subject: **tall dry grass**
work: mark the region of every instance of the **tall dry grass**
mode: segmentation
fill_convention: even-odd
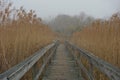
[[[110,20],[106,21],[102,21],[98,20],[93,23],[90,25],[84,28],[82,31],[74,33],[72,39],[72,41],[79,45],[79,46],[88,50],[92,52],[97,56],[98,56],[103,59],[111,63],[116,66],[120,67],[120,48],[119,50],[120,46],[120,17],[119,19],[118,14],[116,14],[112,16]]]
[[[119,68],[120,68],[120,14],[118,13],[116,14],[115,14],[108,20],[102,21],[104,20],[97,20],[93,23],[84,28],[83,29],[83,30],[79,32],[75,32],[72,37],[72,39],[71,39],[73,43],[77,44],[78,46],[91,52],[95,55],[104,60],[110,63]],[[99,77],[95,80],[107,80],[106,78],[102,77],[100,78],[101,75],[99,74],[96,76]]]
[[[11,9],[12,4],[11,3],[5,3],[6,2],[4,0],[0,0],[0,8],[3,8],[0,11],[0,73],[15,65],[29,56],[42,47],[52,42],[53,39],[55,39],[55,35],[54,34],[46,25],[42,24],[41,19],[37,17],[37,16],[33,10],[31,10],[28,12],[27,13],[23,7],[22,7],[19,9]],[[4,3],[6,4],[4,6]]]

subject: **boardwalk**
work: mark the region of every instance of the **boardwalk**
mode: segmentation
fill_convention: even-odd
[[[0,74],[0,80],[23,80],[22,77],[24,76],[28,79],[23,79],[26,80],[40,80],[38,79],[47,80],[86,80],[87,77],[88,79],[89,80],[101,80],[99,77],[102,74],[98,74],[98,78],[96,75],[96,77],[93,75],[97,74],[93,72],[96,68],[105,75],[106,75],[105,79],[101,79],[104,80],[106,80],[106,77],[108,78],[107,80],[120,80],[120,69],[97,57],[93,55],[91,55],[91,53],[72,44],[68,42],[64,42],[66,43],[64,44],[59,43],[59,41],[56,41],[52,43],[39,50],[29,57],[27,58],[23,61],[6,71]],[[27,78],[27,76],[25,75],[31,68],[33,76],[32,74],[32,78],[32,79]],[[81,59],[81,58],[85,58],[88,62],[89,67],[86,68],[86,67],[83,63]],[[41,65],[40,64],[38,68],[37,62],[39,62]],[[59,46],[57,45],[60,44]],[[81,73],[81,77],[80,75]]]
[[[64,45],[62,44],[60,44],[57,49],[57,51],[54,57],[51,62],[51,63],[48,67],[44,75],[43,80],[80,80],[79,77],[79,73],[78,70],[79,72],[77,65],[76,67],[75,61],[72,56],[72,55],[68,53]]]

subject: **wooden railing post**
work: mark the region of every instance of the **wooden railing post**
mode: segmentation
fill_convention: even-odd
[[[89,63],[90,67],[89,68],[89,73],[90,73],[92,78],[95,79],[94,74],[94,67],[90,59]]]
[[[32,80],[34,80],[36,76],[37,72],[38,67],[37,69],[37,62],[32,68]]]
[[[78,63],[79,69],[79,77],[82,77],[82,72],[81,67]],[[79,63],[82,64],[81,61],[81,57],[80,53],[77,57],[77,60],[79,60]],[[77,49],[76,50],[77,52]]]

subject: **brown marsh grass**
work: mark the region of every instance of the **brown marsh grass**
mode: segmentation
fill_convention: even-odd
[[[97,20],[91,24],[85,27],[80,31],[73,34],[71,39],[73,43],[77,44],[78,46],[89,51],[90,52],[91,52],[95,55],[104,60],[119,68],[120,68],[120,17],[118,12],[117,14],[115,14],[108,20],[102,21],[104,20]],[[100,79],[101,74],[99,74],[99,73],[100,72],[94,71],[98,73],[95,73],[98,74],[97,77],[97,79],[95,80],[107,80],[106,78],[102,77]]]
[[[22,7],[19,9],[11,9],[12,4],[10,3],[5,3],[5,1],[4,0],[0,0],[0,9],[1,7],[0,14],[0,73],[1,73],[6,70],[13,66],[22,61],[29,56],[42,47],[52,42],[53,39],[55,39],[55,35],[54,34],[46,25],[42,24],[42,22],[40,18],[39,19],[35,13],[35,11],[31,10],[28,12],[27,13],[23,7]]]

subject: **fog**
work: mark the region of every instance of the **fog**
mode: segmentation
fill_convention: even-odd
[[[111,16],[112,14],[117,12],[120,11],[120,0],[28,0],[30,1],[26,0],[10,0],[15,4],[13,5],[17,7],[24,6],[24,8],[28,10],[31,9],[35,10],[38,16],[44,19],[53,17],[58,15],[59,14],[74,15],[78,15],[82,12],[84,12],[89,15],[92,16],[96,17],[97,18],[103,18]]]

